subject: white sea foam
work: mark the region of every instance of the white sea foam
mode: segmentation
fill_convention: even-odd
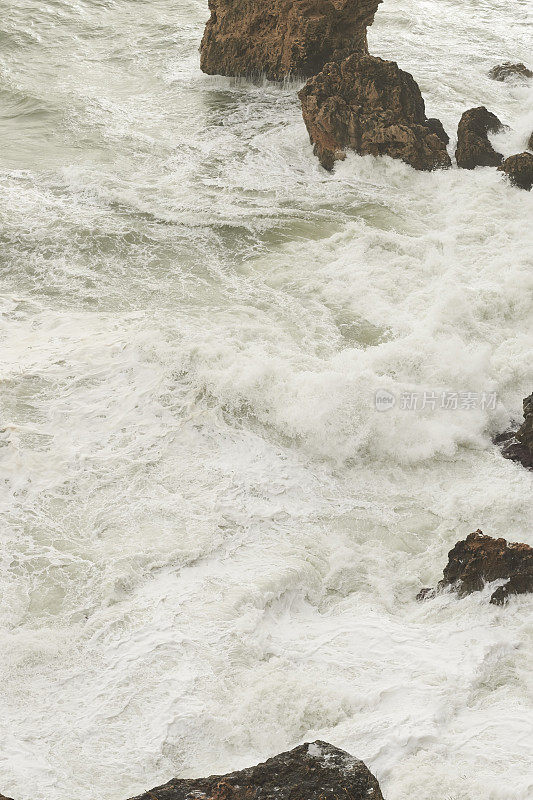
[[[193,776],[244,767],[304,741],[327,740],[364,760],[378,776],[387,799],[525,800],[531,790],[531,600],[514,597],[505,610],[488,605],[489,590],[461,600],[447,593],[423,605],[413,600],[420,587],[436,583],[452,543],[474,529],[531,543],[531,474],[500,457],[490,437],[520,415],[522,398],[532,390],[532,194],[513,189],[495,169],[418,174],[399,161],[351,156],[329,176],[313,158],[293,86],[207,77],[199,73],[197,47],[207,12],[205,2],[25,0],[2,7],[0,207],[2,235],[1,604],[0,792],[21,800],[120,800],[176,776]],[[511,127],[494,141],[506,155],[523,149],[532,124],[531,86],[491,82],[487,69],[504,60],[529,60],[525,4],[384,0],[370,34],[371,50],[411,71],[423,89],[430,115],[440,116],[452,137],[462,110],[483,103]],[[497,393],[496,408],[403,410],[401,394],[427,392]],[[374,409],[375,392],[383,389],[395,395],[396,407],[381,414]]]

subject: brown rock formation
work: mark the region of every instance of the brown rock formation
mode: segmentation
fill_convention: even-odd
[[[504,457],[520,463],[525,467],[529,469],[533,469],[533,394],[523,400],[524,418],[524,422],[520,428],[516,431],[512,430],[506,432],[496,437],[493,441],[502,448],[502,453]]]
[[[528,150],[533,151],[533,132],[532,132],[528,140],[527,146]]]
[[[372,24],[380,0],[209,0],[211,17],[206,26],[201,46],[201,69],[208,74],[220,74],[230,76],[245,76],[264,73],[271,80],[281,80],[290,74],[303,77],[314,75],[329,61],[341,60],[356,50],[367,52],[366,28]]]
[[[533,183],[533,154],[525,151],[521,153],[513,155],[504,160],[499,169],[501,171],[507,174],[512,184],[527,191],[531,190]]]
[[[448,563],[443,572],[443,578],[436,589],[453,588],[461,597],[482,589],[485,583],[500,579],[507,579],[506,583],[494,591],[490,599],[491,603],[501,605],[505,603],[510,594],[520,594],[533,591],[533,548],[526,544],[520,543],[508,544],[504,538],[494,539],[478,530],[470,534],[465,540],[459,541],[449,553]],[[423,589],[416,598],[422,600],[435,594],[433,590]]]
[[[378,782],[364,764],[344,751],[324,742],[317,741],[312,744],[305,744],[274,757],[259,765],[222,776],[213,776],[205,779],[187,780],[175,779],[140,796],[134,800],[383,800]]]
[[[448,145],[450,141],[450,137],[445,130],[443,124],[439,119],[435,118],[428,118],[426,122],[427,127],[434,133],[443,141],[445,145]]]
[[[503,155],[495,151],[488,138],[488,133],[495,133],[502,129],[502,124],[498,118],[483,106],[464,111],[458,126],[458,140],[456,152],[456,160],[459,167],[467,169],[473,169],[478,166],[499,166],[503,159]]]
[[[489,72],[489,77],[495,80],[502,82],[515,77],[528,79],[533,77],[533,72],[526,67],[523,63],[517,63],[505,62],[492,68]]]
[[[332,169],[335,160],[344,159],[346,147],[352,149],[360,154],[387,155],[400,159],[419,170],[430,170],[451,165],[442,134],[446,135],[438,121],[429,122],[425,115],[425,105],[418,86],[410,74],[401,70],[396,63],[368,55],[355,53],[341,63],[328,63],[319,74],[309,80],[299,94],[304,118],[315,152],[325,169]]]

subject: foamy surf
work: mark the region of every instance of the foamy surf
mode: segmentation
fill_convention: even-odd
[[[207,12],[205,2],[26,2],[6,5],[2,19],[2,238],[2,430],[0,437],[2,540],[0,791],[19,800],[121,800],[175,776],[196,776],[243,767],[306,740],[325,739],[363,759],[378,777],[387,800],[451,798],[455,800],[525,800],[531,790],[531,717],[528,670],[532,654],[529,598],[514,598],[504,610],[489,605],[487,591],[461,600],[446,594],[423,606],[413,600],[420,586],[435,584],[452,543],[478,527],[493,535],[531,542],[531,474],[500,457],[490,438],[520,414],[522,398],[531,391],[531,194],[514,189],[492,169],[419,174],[397,161],[350,156],[329,176],[316,163],[303,125],[294,86],[210,78],[199,73],[197,47]],[[453,135],[462,110],[483,103],[511,127],[496,140],[505,155],[520,149],[531,124],[531,88],[490,81],[487,70],[501,59],[529,60],[525,7],[499,3],[407,3],[387,0],[370,31],[372,53],[396,60],[419,81],[429,109]],[[385,390],[395,406],[381,413],[375,395]],[[441,408],[444,392],[460,396],[457,407]]]

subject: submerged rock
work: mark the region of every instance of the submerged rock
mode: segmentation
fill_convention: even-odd
[[[502,453],[504,457],[520,463],[525,467],[529,469],[533,469],[533,394],[523,400],[524,422],[518,430],[511,430],[497,436],[494,440],[495,444],[499,445],[502,449]]]
[[[209,0],[211,16],[207,24],[201,45],[201,69],[208,74],[220,74],[228,76],[243,76],[265,74],[268,79],[281,80],[290,75],[307,77],[319,72],[327,61],[342,60],[356,50],[367,51],[367,27],[371,25],[381,0],[254,0]]]
[[[455,545],[448,555],[448,563],[443,572],[443,577],[436,589],[452,588],[462,597],[482,589],[485,583],[506,578],[506,583],[495,590],[490,599],[491,603],[500,605],[506,602],[509,595],[533,592],[533,548],[523,543],[509,543],[503,538],[495,539],[483,534],[480,529]],[[435,590],[423,589],[416,598],[422,600],[435,595]]]
[[[495,133],[501,130],[503,126],[499,119],[482,105],[464,112],[458,126],[458,139],[456,153],[456,160],[459,167],[467,169],[473,169],[478,166],[499,166],[503,160],[503,155],[495,151],[488,138],[488,133]]]
[[[325,169],[332,169],[335,161],[345,159],[347,147],[363,155],[388,155],[402,160],[419,170],[430,170],[451,165],[444,138],[446,134],[438,120],[428,120],[425,114],[425,105],[419,88],[412,75],[401,70],[396,63],[366,54],[355,53],[341,63],[328,63],[321,72],[309,80],[299,94],[304,118],[315,153]]]
[[[489,72],[489,77],[498,81],[504,81],[516,77],[528,79],[533,77],[533,72],[522,63],[505,62],[492,68]]]
[[[221,776],[213,776],[203,779],[175,779],[138,797],[133,800],[384,800],[377,780],[364,764],[344,751],[322,741],[317,741],[311,744],[305,744],[276,756],[256,766]]]
[[[512,184],[522,189],[529,191],[533,185],[533,154],[526,151],[513,155],[504,160],[498,169],[507,174]]]

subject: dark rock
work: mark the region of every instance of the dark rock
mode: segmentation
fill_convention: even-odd
[[[531,454],[533,455],[533,393],[523,400],[524,423],[523,423],[517,432],[516,436],[518,440],[523,446],[527,447]]]
[[[494,539],[478,530],[463,540],[458,542],[448,555],[448,563],[443,572],[443,578],[439,583],[437,589],[451,588],[462,597],[482,589],[485,583],[506,578],[506,583],[495,590],[489,601],[494,604],[504,604],[510,595],[533,592],[533,548],[523,543],[508,544],[504,538]],[[422,600],[431,595],[429,590],[422,590],[416,598]]]
[[[377,780],[363,763],[342,750],[322,741],[317,741],[312,744],[305,744],[274,757],[259,765],[222,776],[214,776],[203,779],[175,779],[138,797],[133,800],[384,800]]]
[[[368,52],[366,29],[371,25],[381,0],[253,0],[209,0],[211,17],[207,24],[201,45],[201,69],[208,74],[220,74],[230,76],[244,76],[264,74],[271,80],[281,80],[289,75],[308,77],[319,72],[326,62],[343,59],[356,50]]]
[[[533,151],[533,132],[532,132],[528,140],[527,146],[528,150]]]
[[[435,118],[428,118],[425,125],[443,141],[445,145],[448,145],[450,141],[450,137],[445,130],[443,124],[439,119]]]
[[[502,124],[498,118],[483,106],[464,111],[458,126],[458,140],[456,154],[457,165],[462,168],[473,169],[478,166],[499,166],[503,160],[503,155],[495,151],[488,138],[488,133],[495,133],[502,129]]]
[[[419,601],[422,601],[428,599],[434,598],[437,593],[435,588],[431,587],[426,587],[421,589],[415,598]]]
[[[533,469],[533,394],[523,400],[524,422],[517,430],[509,430],[495,437],[494,442],[502,448],[502,453],[504,457],[520,463],[525,467],[529,469]]]
[[[533,72],[526,67],[523,63],[517,63],[505,62],[492,68],[489,72],[489,77],[498,81],[504,81],[510,78],[518,77],[528,79],[533,77]]]
[[[444,141],[434,133],[425,115],[425,104],[417,84],[410,74],[401,70],[396,63],[368,55],[355,53],[341,63],[328,63],[321,72],[309,80],[299,94],[304,118],[315,153],[325,169],[332,169],[335,161],[345,159],[347,147],[363,155],[388,155],[402,160],[419,170],[430,170],[451,165]]]
[[[512,184],[519,188],[529,191],[533,185],[533,154],[526,151],[511,156],[504,160],[499,169],[501,171],[507,174]]]

